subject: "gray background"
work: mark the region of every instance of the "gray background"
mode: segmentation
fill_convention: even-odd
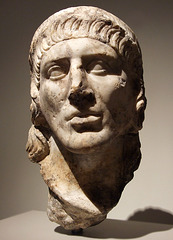
[[[0,67],[1,71],[0,90],[1,115],[0,122],[1,143],[0,158],[0,219],[33,209],[38,210],[46,210],[47,202],[47,188],[40,176],[38,165],[30,163],[25,152],[25,146],[27,139],[28,130],[31,125],[29,107],[30,103],[29,88],[30,82],[28,60],[27,61],[30,42],[36,29],[45,19],[58,10],[71,6],[84,5],[90,5],[97,6],[115,14],[128,24],[135,32],[139,40],[143,52],[144,70],[144,76],[148,105],[146,113],[146,118],[143,129],[140,134],[142,145],[143,158],[139,169],[135,174],[134,180],[128,184],[124,191],[119,204],[110,212],[109,217],[120,219],[128,219],[169,223],[173,223],[172,219],[173,205],[172,179],[173,161],[173,109],[172,105],[173,97],[173,62],[172,58],[173,54],[173,49],[172,45],[173,41],[173,0],[134,0],[78,1],[68,0],[64,1],[52,0],[1,0],[0,3],[0,48]]]

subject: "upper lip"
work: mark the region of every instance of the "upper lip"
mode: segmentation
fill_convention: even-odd
[[[101,117],[102,115],[103,114],[93,111],[89,111],[87,112],[77,112],[73,113],[66,118],[68,122],[69,121],[71,120],[75,117],[84,118],[86,118],[90,116]]]

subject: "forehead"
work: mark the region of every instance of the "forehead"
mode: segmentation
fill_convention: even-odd
[[[118,55],[114,49],[108,45],[101,42],[100,41],[88,38],[77,38],[79,39],[75,39],[65,40],[61,42],[57,43],[48,50],[44,55],[42,59],[42,63],[43,63],[60,59],[67,58],[77,58],[77,57],[81,58],[86,56],[87,57],[97,55],[99,55],[111,57],[115,59],[118,58]]]

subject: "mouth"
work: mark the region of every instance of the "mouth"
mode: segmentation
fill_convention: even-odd
[[[93,113],[82,114],[84,113],[79,113],[75,115],[70,119],[70,123],[74,130],[79,133],[86,132],[97,132],[101,130],[102,128],[102,114],[95,113],[91,112]]]

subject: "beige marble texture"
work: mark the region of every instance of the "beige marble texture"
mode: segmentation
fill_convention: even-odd
[[[93,7],[80,6],[59,11],[47,19],[37,30],[32,40],[29,58],[31,70],[31,102],[32,124],[28,137],[27,148],[30,160],[40,164],[41,174],[49,189],[48,206],[48,215],[50,220],[58,223],[66,229],[79,230],[97,224],[105,219],[107,214],[118,202],[125,186],[133,177],[133,173],[138,167],[141,159],[140,144],[138,132],[142,127],[146,102],[144,87],[141,51],[137,40],[132,30],[118,18],[104,10]]]

